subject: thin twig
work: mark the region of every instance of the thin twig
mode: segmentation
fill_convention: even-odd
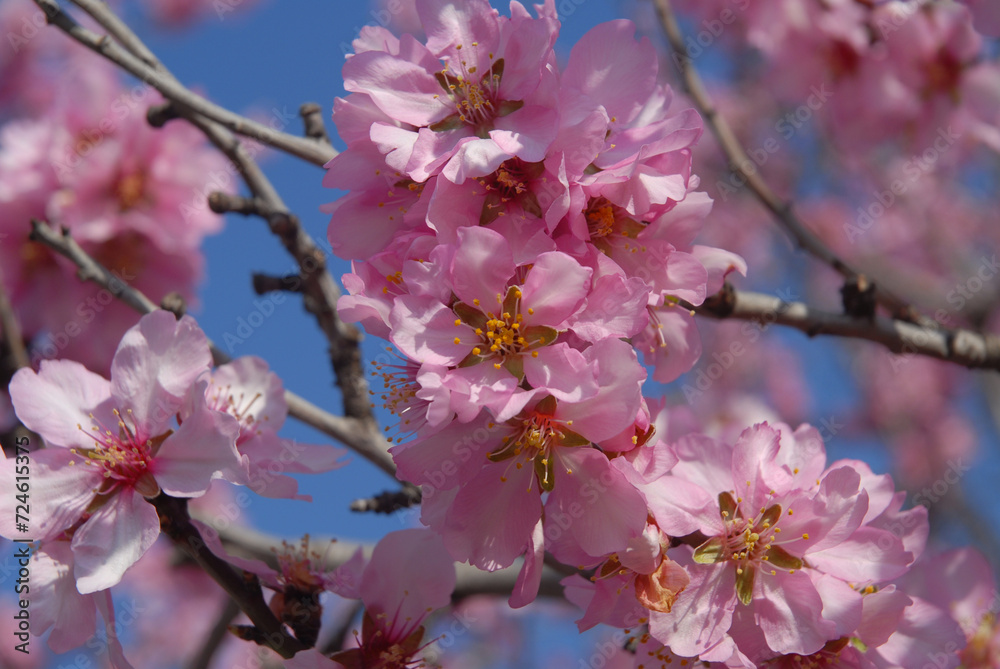
[[[231,131],[252,135],[224,120],[225,114],[250,122],[204,100],[181,85],[132,31],[104,3],[93,0],[72,0],[127,47],[122,47],[107,36],[100,36],[82,27],[61,10],[56,0],[34,0],[44,9],[49,21],[86,46],[101,54],[133,74],[152,84],[177,106],[180,114],[204,133],[237,167],[253,196],[268,213],[266,218],[270,227],[299,265],[304,306],[316,319],[328,340],[330,357],[343,398],[345,415],[364,422],[366,431],[371,432],[376,428],[362,366],[360,347],[361,335],[358,329],[339,320],[336,309],[340,291],[327,269],[325,254],[302,228],[297,218],[289,212],[277,191]],[[323,144],[319,141],[284,135],[298,145],[304,142],[314,148]],[[327,146],[331,153],[324,153],[320,165],[337,153]],[[278,146],[298,156],[293,149]]]
[[[751,162],[731,127],[715,106],[686,50],[684,38],[669,0],[653,0],[671,48],[674,62],[678,68],[686,90],[716,138],[729,163],[730,170],[744,180],[759,200],[801,247],[842,275],[848,282],[857,283],[860,274],[835,254],[793,211],[792,203],[779,197],[761,176],[755,165]],[[879,286],[875,292],[875,298],[894,318],[915,323],[931,328],[936,326],[935,321],[921,315],[916,309],[901,298]]]
[[[395,466],[387,451],[390,446],[381,435],[373,422],[333,415],[294,393],[286,391],[285,396],[290,416],[330,436],[351,448],[391,476],[395,476]],[[146,314],[156,309],[157,305],[142,293],[115,276],[86,253],[65,230],[57,231],[44,221],[32,221],[32,239],[44,244],[77,265],[79,278],[96,283],[141,314]],[[217,365],[227,363],[231,358],[210,342],[213,358]]]
[[[151,66],[145,58],[135,55],[133,51],[141,42],[120,20],[116,27],[119,32],[114,38],[128,44],[128,48],[106,36],[100,36],[81,26],[60,8],[57,0],[33,0],[45,13],[49,23],[58,27],[82,44],[93,50],[157,90],[166,98],[174,102],[185,117],[199,115],[216,122],[234,132],[254,139],[320,166],[325,164],[338,154],[330,145],[315,140],[284,133],[230,111],[196,94],[177,82],[164,68]],[[103,3],[72,0],[104,27],[112,23],[113,12]]]
[[[22,331],[19,321],[15,313],[2,279],[0,279],[0,332],[8,350],[11,371],[30,366],[30,360],[24,343]]]
[[[262,597],[259,588],[250,587],[231,565],[212,553],[197,529],[191,522],[187,507],[187,501],[162,494],[151,500],[159,515],[162,531],[222,587],[247,615],[260,633],[264,643],[285,658],[289,658],[305,647],[302,643],[288,634]]]
[[[304,126],[304,134],[309,137],[330,145],[330,140],[325,127],[322,108],[316,103],[306,103],[300,106],[300,114],[303,120]]]
[[[734,319],[757,322],[762,328],[774,323],[800,330],[811,337],[822,334],[873,341],[881,344],[894,353],[905,355],[919,355],[943,360],[970,368],[1000,371],[1000,338],[967,330],[924,327],[910,322],[882,317],[870,319],[853,317],[845,314],[823,311],[800,302],[787,302],[778,297],[759,293],[733,290],[727,283],[723,290],[707,299],[703,305],[696,307],[686,303],[681,305],[699,314],[720,319]]]
[[[223,609],[220,613],[216,623],[209,632],[198,651],[186,669],[208,669],[211,665],[212,660],[223,641],[229,636],[228,627],[242,611],[239,606],[232,598],[227,598]]]

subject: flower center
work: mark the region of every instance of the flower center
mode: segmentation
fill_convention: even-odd
[[[752,599],[753,585],[758,568],[762,568],[772,575],[776,575],[778,569],[792,573],[803,566],[802,560],[791,555],[775,542],[781,530],[777,525],[782,516],[782,507],[777,504],[762,506],[756,514],[750,515],[742,498],[736,497],[730,492],[719,493],[720,514],[726,526],[726,533],[709,539],[695,550],[694,562],[708,564],[729,561],[734,563],[736,570],[736,585],[739,598],[742,603],[749,604]],[[807,533],[803,538],[808,539]]]
[[[119,210],[123,212],[130,210],[143,201],[145,197],[145,175],[141,172],[136,172],[122,177],[118,182],[115,188],[115,194],[118,200],[119,206]]]
[[[91,414],[92,425],[88,432],[79,423],[77,427],[96,443],[93,449],[70,449],[73,454],[83,457],[83,461],[71,461],[71,466],[80,462],[84,466],[101,468],[106,484],[99,492],[104,495],[121,486],[131,487],[144,496],[151,497],[159,493],[159,488],[149,471],[149,467],[160,445],[173,431],[150,438],[143,433],[129,409],[123,415],[117,408],[113,411],[118,420],[118,429],[116,433],[104,426]]]
[[[590,241],[599,249],[610,256],[614,251],[629,253],[635,253],[640,250],[645,251],[645,247],[635,243],[635,239],[645,227],[643,223],[632,219],[628,213],[619,207],[611,203],[604,196],[591,199],[584,213],[587,222]]]
[[[519,470],[526,464],[532,464],[541,489],[550,492],[554,486],[556,458],[556,448],[561,447],[570,447],[588,445],[589,441],[571,430],[572,421],[562,422],[554,419],[553,415],[557,402],[552,396],[548,396],[525,416],[515,418],[507,423],[514,430],[502,439],[502,445],[487,455],[489,461],[496,462],[511,459],[513,466]],[[566,469],[567,475],[572,473],[571,469]],[[507,477],[502,475],[501,480],[506,481]]]
[[[417,393],[422,388],[415,378],[420,367],[411,361],[407,360],[400,364],[395,365],[385,364],[375,364],[375,371],[371,372],[372,376],[381,376],[383,391],[378,395],[382,402],[381,406],[399,419],[397,424],[399,435],[387,437],[387,441],[391,443],[395,440],[401,440],[400,435],[414,433],[426,423],[428,401],[418,397]],[[369,394],[373,396],[377,393],[369,389]],[[389,431],[388,425],[384,430]]]
[[[476,76],[479,68],[475,65],[469,66],[466,60],[459,58],[457,63],[449,61],[444,69],[439,73],[438,80],[453,99],[460,119],[463,123],[480,128],[488,126],[499,114],[499,87],[503,69],[503,59],[494,60],[494,54],[489,53],[490,66],[482,76]],[[478,42],[471,42],[474,51],[478,49]],[[461,53],[462,45],[457,45],[456,49]],[[457,72],[451,71],[454,65]]]
[[[217,389],[213,396],[210,390],[207,398],[209,406],[213,409],[231,415],[238,420],[240,427],[240,434],[237,441],[239,445],[261,432],[257,427],[260,423],[270,420],[267,415],[258,418],[255,414],[251,413],[253,405],[263,397],[260,391],[248,398],[244,393],[240,393],[238,397],[232,393],[231,384],[225,387]]]

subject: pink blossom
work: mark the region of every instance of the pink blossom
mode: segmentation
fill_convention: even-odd
[[[459,183],[467,176],[481,176],[491,172],[502,162],[515,156],[529,162],[540,162],[555,135],[557,119],[549,98],[554,82],[543,84],[544,79],[555,77],[546,67],[550,62],[558,23],[548,18],[532,19],[520,4],[512,4],[511,18],[501,17],[483,0],[474,0],[459,6],[437,0],[419,0],[416,7],[428,40],[425,47],[406,34],[397,40],[385,33],[383,44],[355,42],[356,54],[349,58],[344,68],[345,88],[357,95],[368,95],[381,112],[392,119],[392,123],[376,122],[372,129],[372,138],[389,157],[389,164],[418,183],[439,172]]]
[[[118,583],[125,571],[145,553],[159,534],[159,518],[147,500],[161,493],[190,498],[204,493],[217,473],[241,467],[235,444],[239,426],[233,417],[209,409],[203,401],[194,403],[193,411],[176,429],[170,419],[182,408],[191,392],[204,396],[204,383],[196,384],[197,379],[208,370],[211,360],[206,338],[190,316],[177,321],[169,312],[157,311],[147,315],[123,337],[113,360],[110,382],[73,361],[44,361],[38,373],[24,368],[16,374],[9,388],[18,419],[41,435],[50,447],[31,454],[33,475],[39,483],[32,497],[34,537],[44,541],[71,531],[77,586],[84,594],[106,589]],[[14,508],[5,501],[2,513],[12,528]],[[5,466],[12,469],[14,462],[7,459]],[[5,480],[13,486],[13,474]]]
[[[71,357],[101,371],[106,371],[113,351],[104,342],[117,340],[135,321],[135,315],[94,287],[75,280],[75,267],[40,244],[28,240],[30,218],[41,218],[58,227],[67,227],[81,246],[122,280],[139,289],[156,301],[175,290],[190,300],[204,260],[197,248],[205,235],[220,230],[221,218],[208,209],[205,196],[210,173],[224,174],[224,158],[206,148],[204,136],[184,123],[153,130],[145,120],[145,108],[156,100],[149,87],[139,86],[125,90],[111,66],[67,70],[60,80],[60,94],[38,118],[9,122],[0,133],[0,204],[7,214],[0,225],[0,234],[11,236],[0,248],[2,276],[27,338],[33,340],[33,358]],[[212,189],[231,190],[231,184],[219,182]]]
[[[585,615],[576,623],[581,632],[603,623],[616,627],[633,627],[646,622],[649,610],[669,612],[677,596],[690,583],[686,570],[665,556],[670,539],[651,523],[641,535],[629,541],[624,550],[611,556],[597,567],[590,583],[575,575],[563,580],[567,598],[585,610]]]
[[[110,663],[113,669],[133,669],[124,656],[121,643],[116,634],[114,610],[110,590],[82,594],[78,591],[74,573],[74,555],[69,542],[64,540],[54,540],[45,543],[32,554],[30,591],[32,634],[40,635],[51,629],[47,644],[55,653],[63,653],[83,645],[95,636],[95,628],[98,612],[104,624]]]
[[[894,496],[889,479],[858,472],[850,463],[836,463],[824,472],[825,455],[819,434],[810,427],[773,429],[764,423],[745,430],[733,448],[694,434],[673,444],[679,462],[656,484],[663,489],[678,484],[676,492],[645,493],[658,525],[675,537],[698,531],[709,538],[694,551],[681,553],[674,558],[688,569],[692,582],[677,599],[671,614],[652,612],[650,622],[652,634],[680,654],[724,661],[736,647],[752,657],[763,652],[808,655],[857,626],[861,613],[861,596],[847,584],[882,582],[902,574],[914,559],[905,541],[879,526],[884,514],[895,514],[902,499]],[[763,634],[763,645],[752,652],[753,643],[742,630],[736,615],[754,617],[754,629]],[[919,551],[923,544],[917,541],[912,548]]]
[[[599,389],[597,395],[577,402],[561,401],[550,395],[533,402],[502,424],[476,422],[432,434],[392,450],[402,478],[430,487],[425,493],[424,520],[443,533],[452,556],[492,571],[509,565],[526,550],[542,511],[541,494],[549,492],[545,505],[546,532],[565,533],[584,553],[598,558],[621,549],[644,528],[646,510],[641,497],[601,452],[588,446],[616,436],[635,420],[640,400],[639,385],[645,376],[629,346],[618,340],[608,338],[584,351],[584,358],[600,366],[595,381]],[[455,431],[486,432],[473,445],[456,452]],[[552,520],[557,517],[569,520],[556,526]],[[455,494],[444,492],[457,487]]]
[[[238,452],[246,458],[249,470],[239,469],[227,474],[234,483],[247,485],[257,493],[267,497],[288,497],[310,501],[310,497],[297,494],[298,483],[285,473],[319,473],[342,467],[345,463],[339,459],[347,452],[343,449],[329,446],[304,444],[278,437],[277,431],[282,427],[288,412],[282,381],[269,368],[264,360],[250,355],[220,366],[210,374],[206,391],[206,400],[209,407],[233,416],[239,421],[240,431],[236,444]]]
[[[437,534],[425,529],[411,529],[392,532],[381,539],[373,551],[372,556],[361,577],[360,595],[366,609],[359,647],[338,652],[332,658],[348,666],[379,667],[406,667],[420,648],[420,642],[424,634],[422,623],[431,612],[449,604],[455,585],[455,571],[453,563]]]

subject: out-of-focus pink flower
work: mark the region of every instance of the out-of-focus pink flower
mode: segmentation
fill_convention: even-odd
[[[204,385],[195,383],[212,363],[206,338],[190,316],[177,321],[169,312],[157,311],[147,315],[123,337],[112,363],[111,382],[72,361],[46,361],[38,373],[24,368],[16,374],[9,388],[18,419],[41,435],[50,447],[31,454],[32,472],[39,484],[32,497],[34,537],[43,541],[71,532],[75,576],[80,593],[93,593],[119,583],[125,571],[143,555],[159,534],[160,526],[156,511],[146,500],[162,493],[189,498],[203,494],[216,474],[243,466],[234,444],[239,430],[236,419],[199,403],[178,428],[172,420],[193,392],[204,395]],[[9,528],[14,528],[14,504],[3,502],[0,510]],[[13,500],[13,459],[4,462],[11,473],[3,485],[11,487],[8,499]]]
[[[0,132],[0,205],[5,211],[0,230],[6,238],[0,248],[0,270],[27,339],[32,340],[32,359],[73,358],[105,373],[113,351],[105,342],[118,340],[137,318],[123,305],[117,304],[107,292],[76,280],[75,267],[40,244],[28,240],[31,218],[43,219],[57,227],[67,227],[77,242],[124,283],[134,286],[157,301],[171,291],[178,291],[190,301],[204,261],[198,248],[205,235],[220,230],[222,219],[207,208],[206,194],[211,190],[231,191],[234,186],[221,155],[206,148],[205,141],[196,129],[177,123],[156,131],[145,122],[145,109],[159,98],[146,84],[125,89],[110,66],[97,63],[92,67],[68,70],[56,88],[61,91],[36,118],[8,122]]]
[[[298,482],[285,473],[317,473],[330,471],[346,464],[341,458],[347,451],[332,446],[304,444],[279,437],[277,431],[282,427],[288,411],[282,382],[277,375],[270,371],[266,362],[258,357],[246,356],[222,365],[211,372],[206,393],[206,400],[209,407],[233,416],[239,421],[240,431],[237,441],[237,449],[247,460],[249,469],[228,472],[226,476],[235,483],[246,485],[259,494],[268,497],[287,497],[311,501],[310,497],[297,494]]]
[[[424,632],[422,624],[430,613],[449,604],[456,580],[454,564],[437,533],[424,529],[411,529],[392,532],[380,540],[362,574],[360,584],[360,597],[366,608],[359,646],[333,654],[333,659],[349,667],[407,667],[419,651]]]
[[[116,623],[110,590],[82,594],[78,591],[74,571],[74,554],[68,540],[46,541],[32,556],[30,596],[33,634],[40,635],[51,629],[47,644],[55,653],[63,653],[81,646],[94,637],[98,614],[104,623],[109,660],[113,669],[133,669],[124,656],[121,643],[116,634]]]

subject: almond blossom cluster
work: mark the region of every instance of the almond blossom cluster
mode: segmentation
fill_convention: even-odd
[[[391,439],[399,477],[422,486],[422,522],[441,535],[451,558],[490,571],[521,563],[510,606],[524,606],[536,597],[545,553],[588,574],[566,580],[567,597],[584,608],[580,630],[602,623],[643,631],[635,638],[637,667],[681,657],[724,666],[900,666],[924,628],[937,623],[941,648],[962,638],[947,613],[903,593],[895,583],[922,553],[928,528],[923,508],[903,510],[905,494],[859,461],[828,463],[817,430],[759,423],[730,444],[696,433],[655,434],[658,420],[641,394],[647,363],[657,381],[671,381],[692,367],[701,350],[688,305],[698,305],[745,263],[732,253],[693,243],[712,204],[691,169],[691,151],[702,131],[697,112],[676,108],[670,88],[658,83],[656,54],[628,20],[599,25],[582,37],[561,69],[552,50],[559,28],[552,0],[530,12],[514,1],[506,18],[481,1],[417,0],[416,7],[427,42],[366,27],[343,68],[348,97],[336,101],[333,118],[348,149],[329,163],[324,185],[349,192],[330,206],[329,240],[337,252],[354,260],[339,307],[342,316],[394,344],[375,366],[385,385],[375,400],[399,420]],[[944,667],[959,662],[951,650]]]
[[[114,344],[136,320],[136,315],[109,292],[75,279],[76,266],[29,237],[33,218],[67,230],[81,247],[110,270],[118,283],[135,287],[157,302],[172,291],[191,301],[205,261],[199,246],[207,235],[221,230],[222,219],[208,208],[206,194],[212,190],[233,191],[234,182],[223,156],[210,149],[198,130],[183,124],[170,124],[158,131],[146,122],[146,109],[161,99],[148,84],[123,86],[115,69],[77,53],[82,63],[73,60],[58,77],[58,92],[43,107],[0,127],[0,206],[5,212],[0,224],[0,277],[10,298],[33,361],[68,357],[106,374]]]
[[[974,1],[964,2],[825,0],[754,2],[747,0],[682,0],[676,3],[697,19],[697,29],[686,38],[685,51],[689,58],[699,60],[725,30],[742,33],[738,43],[750,45],[759,51],[770,66],[762,73],[769,90],[783,101],[797,107],[778,121],[779,132],[795,133],[818,112],[837,147],[859,157],[877,155],[872,149],[897,140],[907,151],[923,151],[929,147],[954,144],[961,136],[967,149],[981,142],[995,151],[1000,150],[1000,102],[997,97],[1000,71],[982,35],[995,36],[1000,25],[996,3]],[[726,43],[735,44],[732,33],[725,38]]]
[[[342,316],[391,341],[404,358],[381,366],[385,382],[384,407],[400,417],[399,438],[414,437],[393,452],[402,477],[434,489],[424,497],[424,519],[441,531],[453,556],[489,570],[507,566],[525,552],[541,555],[542,514],[562,513],[589,487],[608,489],[605,505],[587,507],[591,531],[578,533],[584,550],[598,556],[642,532],[646,516],[643,501],[599,450],[579,447],[594,443],[636,447],[635,424],[642,409],[641,383],[646,377],[638,352],[653,366],[655,379],[668,382],[691,367],[701,350],[691,313],[679,303],[700,304],[743,260],[724,251],[692,243],[710,204],[691,171],[691,148],[703,130],[694,110],[673,110],[671,89],[657,83],[657,61],[649,40],[635,41],[633,24],[620,20],[596,27],[577,44],[561,73],[552,50],[560,26],[551,1],[533,17],[516,1],[505,18],[481,1],[456,5],[440,2],[417,2],[427,44],[377,28],[365,28],[343,70],[349,96],[336,102],[333,118],[349,148],[329,163],[325,185],[351,191],[331,205],[330,243],[342,255],[356,259],[339,306]],[[532,599],[532,570],[526,570],[523,604]]]
[[[259,359],[243,358],[213,370],[207,338],[191,318],[155,310],[126,332],[112,360],[110,381],[71,360],[43,361],[38,372],[22,368],[12,379],[9,392],[19,421],[42,437],[47,447],[2,462],[4,499],[0,504],[3,537],[21,539],[16,521],[15,470],[26,461],[32,478],[30,534],[39,545],[33,553],[34,614],[42,620],[31,630],[38,635],[52,628],[48,644],[59,653],[80,645],[93,635],[96,612],[112,623],[110,590],[150,548],[160,534],[160,519],[152,501],[162,494],[191,499],[205,494],[214,479],[221,478],[272,497],[297,497],[297,482],[282,474],[265,474],[276,461],[292,463],[276,471],[323,472],[341,466],[342,449],[291,443],[274,435],[287,411],[280,382]],[[295,448],[295,459],[286,459],[282,450]],[[128,666],[122,659],[115,666]]]

